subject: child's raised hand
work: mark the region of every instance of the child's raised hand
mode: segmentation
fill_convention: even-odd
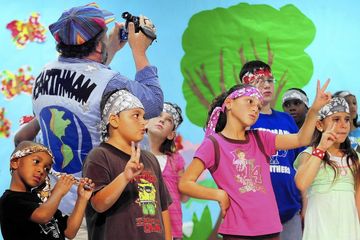
[[[88,200],[91,198],[95,185],[92,181],[91,179],[87,178],[81,178],[78,187],[77,192],[79,197],[82,197]]]
[[[224,218],[226,214],[228,207],[229,209],[230,204],[230,200],[227,193],[223,190],[222,189],[218,189],[218,199],[217,199],[219,203],[221,211],[221,215],[223,219]]]
[[[127,181],[131,181],[134,177],[138,175],[143,171],[144,167],[143,163],[140,163],[140,152],[141,152],[139,143],[138,145],[137,143],[137,147],[135,147],[135,143],[133,141],[131,144],[131,157],[127,163],[124,170],[125,177]]]
[[[59,176],[58,180],[54,187],[52,191],[52,194],[58,193],[62,195],[63,196],[68,192],[73,184],[76,183],[76,179],[72,175],[68,174],[61,174],[61,176]]]
[[[325,151],[336,141],[337,137],[337,135],[335,131],[336,125],[336,121],[330,128],[326,129],[325,130],[322,134],[322,136],[318,146],[321,150]]]
[[[331,98],[331,93],[329,92],[325,92],[328,85],[329,85],[330,80],[329,78],[321,88],[320,83],[320,82],[321,81],[317,80],[317,89],[316,96],[312,105],[312,107],[315,111],[319,111],[323,106],[330,102]]]

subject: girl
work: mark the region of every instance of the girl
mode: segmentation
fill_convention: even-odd
[[[210,108],[206,132],[207,136],[197,151],[192,162],[180,180],[179,187],[181,192],[193,197],[219,201],[221,213],[224,218],[219,230],[225,239],[247,239],[251,238],[262,239],[279,239],[279,233],[282,229],[273,190],[270,179],[269,156],[275,154],[277,149],[286,149],[297,148],[309,144],[314,130],[318,110],[330,100],[331,94],[324,92],[329,82],[329,79],[321,89],[318,80],[317,87],[317,94],[313,106],[309,109],[307,118],[299,132],[295,134],[276,135],[267,131],[246,130],[258,120],[263,98],[258,89],[249,85],[237,85],[215,99]],[[213,189],[202,186],[195,182],[206,167],[209,171],[220,189]],[[282,171],[287,171],[287,169],[278,169]]]
[[[158,117],[150,119],[147,125],[147,133],[151,152],[155,155],[159,162],[163,177],[173,201],[169,207],[169,211],[171,223],[171,227],[173,239],[182,239],[182,218],[181,201],[186,201],[185,197],[182,197],[178,189],[178,184],[180,176],[183,174],[185,162],[182,156],[176,151],[175,144],[176,130],[182,122],[181,109],[176,104],[165,102],[164,104],[162,113]]]
[[[23,141],[17,146],[10,159],[11,182],[10,189],[6,190],[0,200],[0,217],[1,231],[5,240],[10,239],[57,239],[74,238],[79,228],[82,221],[87,203],[92,194],[94,185],[90,179],[81,179],[79,183],[72,175],[62,175],[54,187],[51,195],[47,201],[43,203],[41,199],[37,196],[36,190],[44,184],[53,163],[53,155],[46,147],[40,144],[29,141]],[[69,190],[72,185],[78,183],[78,195],[74,210],[70,216],[64,216],[58,209],[59,203]],[[86,183],[90,188],[84,188]]]
[[[349,106],[350,114],[352,121],[350,121],[350,129],[349,138],[351,142],[352,147],[359,153],[360,153],[360,124],[358,123],[357,102],[356,96],[351,93],[348,91],[339,91],[334,94],[334,96],[342,97],[345,98],[345,99]]]
[[[360,239],[359,209],[360,205],[359,181],[360,177],[359,166],[359,158],[357,154],[351,147],[350,141],[348,137],[350,129],[350,124],[351,120],[349,107],[344,98],[334,97],[332,101],[323,107],[319,113],[320,119],[316,124],[316,129],[311,146],[299,155],[294,165],[298,170],[295,179],[296,183],[299,189],[303,191],[307,190],[307,195],[308,203],[305,218],[305,225],[303,239]]]

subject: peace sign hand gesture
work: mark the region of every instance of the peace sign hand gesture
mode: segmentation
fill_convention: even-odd
[[[124,170],[124,174],[127,181],[131,181],[132,179],[138,175],[143,171],[144,167],[143,163],[140,163],[140,146],[141,145],[137,144],[137,147],[133,141],[131,144],[131,157],[127,163]]]
[[[325,130],[322,134],[320,142],[318,146],[321,150],[325,151],[330,147],[333,145],[337,138],[337,135],[335,131],[336,125],[336,123],[334,123],[331,128],[325,129]]]
[[[321,88],[320,83],[320,82],[321,81],[317,80],[317,87],[316,96],[314,101],[311,108],[318,112],[323,106],[330,102],[331,98],[331,93],[329,92],[325,92],[328,85],[329,85],[330,80],[329,78]]]

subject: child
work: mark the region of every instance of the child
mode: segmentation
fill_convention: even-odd
[[[269,160],[268,156],[273,155],[277,149],[284,149],[295,148],[309,144],[315,127],[317,113],[320,108],[328,102],[331,97],[330,93],[324,93],[329,81],[321,89],[318,82],[316,99],[313,105],[308,111],[308,115],[302,128],[297,134],[276,135],[267,131],[247,130],[258,119],[262,104],[263,98],[259,90],[251,85],[237,85],[215,99],[210,109],[206,133],[207,136],[197,151],[193,160],[180,180],[179,187],[181,192],[193,197],[218,201],[221,209],[221,213],[224,218],[219,230],[224,239],[246,239],[250,238],[263,239],[279,239],[279,233],[282,229],[273,190],[270,179]],[[208,188],[195,183],[205,168],[209,169],[219,189]]]
[[[59,204],[62,198],[69,190],[72,185],[76,182],[73,176],[69,175],[65,175],[61,176],[58,182],[54,187],[51,195],[47,201],[43,203],[36,193],[37,188],[41,187],[44,183],[50,169],[53,163],[53,155],[46,147],[40,144],[29,141],[22,141],[15,149],[10,159],[11,182],[9,190],[6,190],[0,200],[0,221],[2,234],[5,240],[10,239],[57,239],[74,238],[80,226],[87,203],[92,194],[92,189],[84,189],[85,184],[94,187],[90,179],[82,179],[79,184],[78,189],[78,198],[73,213],[69,216],[63,216],[58,209]]]
[[[161,115],[158,117],[150,119],[147,125],[147,133],[149,140],[151,152],[155,155],[159,162],[163,177],[173,201],[169,207],[172,235],[174,240],[178,239],[182,239],[182,218],[181,201],[185,200],[181,195],[178,189],[178,183],[181,175],[183,174],[185,162],[183,158],[176,150],[174,140],[176,136],[176,130],[182,122],[181,109],[175,104],[165,102]]]
[[[284,111],[285,112],[289,113],[294,119],[299,129],[301,127],[304,122],[309,105],[309,101],[307,96],[305,92],[301,89],[297,88],[289,88],[284,94],[282,100],[282,107]]]
[[[97,239],[171,239],[171,231],[168,210],[170,198],[162,177],[159,165],[154,155],[135,146],[136,143],[142,140],[145,132],[144,108],[138,98],[125,90],[118,90],[107,95],[102,99],[101,108],[102,116],[101,127],[102,143],[91,151],[86,160],[83,170],[83,175],[92,179],[96,185],[94,196],[90,199],[92,206],[96,212],[92,217],[88,229],[92,240]]]
[[[360,124],[358,123],[358,119],[357,106],[358,108],[356,96],[354,95],[348,91],[339,91],[333,94],[333,96],[344,97],[347,102],[349,106],[350,114],[352,121],[350,121],[350,129],[349,138],[351,142],[352,147],[359,153],[360,153]]]
[[[295,180],[299,189],[304,191],[307,190],[308,198],[308,203],[305,218],[305,226],[303,239],[315,239],[319,240],[324,239],[360,239],[359,209],[360,205],[359,180],[360,176],[359,167],[359,157],[356,152],[352,149],[348,136],[350,129],[350,121],[349,106],[343,98],[336,97],[319,111],[320,118],[317,123],[311,146],[298,156],[294,164],[297,169]]]
[[[283,229],[280,235],[280,240],[301,240],[302,234],[301,218],[300,211],[302,207],[302,200],[304,205],[305,198],[302,199],[300,192],[297,188],[294,180],[295,172],[293,165],[297,155],[304,149],[278,149],[275,154],[269,156],[270,164],[270,176],[276,200]],[[277,134],[296,134],[299,130],[293,118],[289,114],[275,110],[270,106],[274,99],[275,78],[272,73],[270,66],[262,61],[257,60],[247,62],[242,68],[240,72],[240,78],[243,83],[252,85],[258,88],[263,95],[264,99],[258,120],[250,127],[253,129],[267,131]]]

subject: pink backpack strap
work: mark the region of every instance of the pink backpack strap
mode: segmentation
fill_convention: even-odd
[[[217,170],[220,160],[220,156],[219,145],[217,141],[213,135],[209,135],[208,137],[212,142],[214,146],[215,156],[215,162],[213,166],[211,166],[208,170],[212,173],[213,173]]]

